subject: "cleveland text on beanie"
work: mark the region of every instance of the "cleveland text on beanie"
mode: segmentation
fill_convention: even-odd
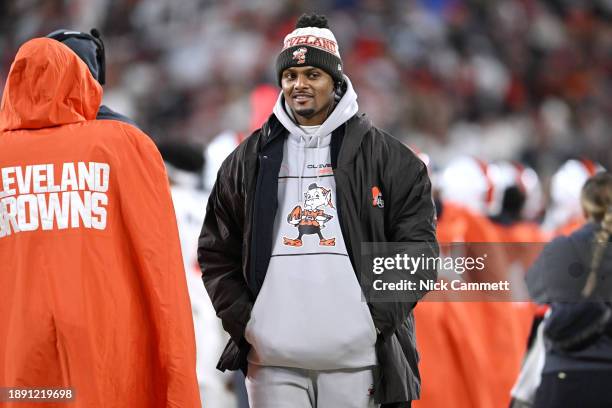
[[[334,35],[329,28],[327,20],[324,16],[314,14],[308,15],[304,14],[297,21],[295,30],[288,34],[284,40],[283,49],[277,58],[276,63],[277,78],[280,85],[282,72],[289,67],[312,66],[320,68],[329,74],[333,79],[335,83],[340,83],[343,79],[342,63],[336,39]]]

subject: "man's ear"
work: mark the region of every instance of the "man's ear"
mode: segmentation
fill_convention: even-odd
[[[342,97],[341,92],[341,83],[339,82],[338,81],[335,85],[333,90],[334,100],[336,103],[340,101]]]
[[[344,81],[337,81],[334,85],[334,99],[336,103],[340,101],[341,100],[344,93],[343,89],[344,83]]]

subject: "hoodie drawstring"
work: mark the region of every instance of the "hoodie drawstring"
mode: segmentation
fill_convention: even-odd
[[[299,149],[301,157],[300,160],[300,171],[298,181],[298,202],[301,202],[303,195],[303,189],[302,180],[304,173],[304,169],[306,164],[305,161],[305,141],[303,135],[300,139]]]
[[[316,165],[317,167],[320,163],[320,147],[321,135],[317,135],[317,148],[315,156],[316,158]],[[315,168],[316,174],[316,185],[319,186],[319,176],[321,172],[319,168]],[[324,165],[326,164],[325,162]]]

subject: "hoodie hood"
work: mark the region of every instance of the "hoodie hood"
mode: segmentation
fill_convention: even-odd
[[[65,45],[55,40],[46,38],[39,38],[28,41],[20,47],[9,72],[0,107],[0,130],[37,129],[95,119],[102,99],[102,89],[98,82],[94,79],[87,66],[78,56]]]
[[[332,132],[346,122],[358,112],[357,96],[348,77],[345,74],[344,79],[347,87],[346,91],[332,112],[316,131],[312,132],[306,132],[303,127],[297,124],[290,108],[285,101],[281,90],[273,112],[280,122],[289,131],[288,141],[299,146],[298,153],[298,161],[300,169],[297,196],[298,201],[302,196],[302,179],[304,175],[306,160],[305,148],[316,148],[316,158],[315,160],[318,164],[322,157],[322,152],[329,155],[329,147],[331,143]],[[315,181],[319,183],[319,172]]]
[[[273,112],[280,122],[289,131],[289,138],[294,139],[299,143],[303,141],[305,147],[321,147],[329,145],[331,138],[331,133],[358,112],[357,95],[348,77],[344,74],[344,79],[347,86],[346,91],[330,115],[314,134],[308,134],[297,124],[293,115],[283,96],[282,91],[280,93],[275,106]]]

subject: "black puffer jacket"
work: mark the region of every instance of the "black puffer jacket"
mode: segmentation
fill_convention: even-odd
[[[223,163],[208,202],[205,220],[199,242],[198,257],[203,273],[203,280],[218,315],[231,338],[218,364],[220,370],[246,369],[246,357],[250,347],[243,336],[253,303],[264,281],[272,249],[273,227],[277,209],[278,175],[283,153],[283,143],[288,133],[273,114],[266,124],[243,142]],[[430,254],[437,255],[438,248],[435,235],[435,212],[426,167],[412,152],[391,136],[374,127],[364,115],[355,115],[333,133],[331,145],[332,165],[336,182],[336,192],[340,224],[354,270],[361,271],[361,242],[428,242]],[[381,404],[400,403],[400,407],[419,397],[420,381],[412,312],[415,303],[389,302],[367,303],[379,335],[375,346],[379,363],[375,370],[375,400]],[[380,187],[384,201],[384,210],[372,205],[372,186]],[[436,279],[434,272],[421,279]]]

